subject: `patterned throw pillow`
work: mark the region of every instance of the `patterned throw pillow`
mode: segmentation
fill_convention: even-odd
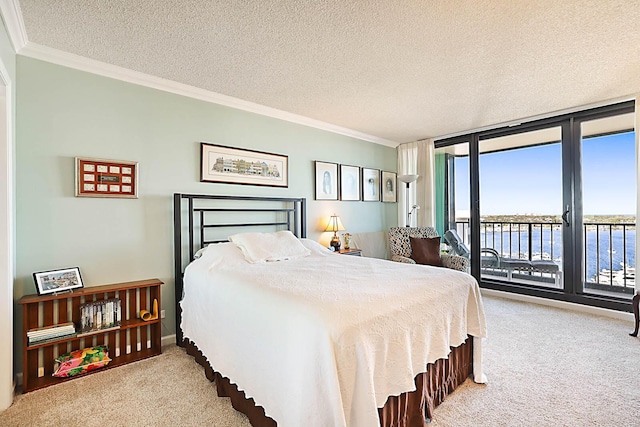
[[[108,356],[108,348],[105,346],[98,346],[70,352],[62,355],[55,359],[56,364],[58,364],[57,368],[53,374],[54,377],[70,377],[85,374],[92,371],[107,365],[111,360]]]
[[[440,237],[426,238],[420,238],[410,237],[411,249],[411,258],[419,264],[429,265],[441,267],[442,265],[440,254]]]

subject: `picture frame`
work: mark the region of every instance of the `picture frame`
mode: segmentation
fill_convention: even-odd
[[[200,182],[263,186],[288,188],[288,156],[284,155],[201,142],[200,159]]]
[[[381,178],[381,198],[382,202],[393,203],[397,203],[397,174],[394,172],[382,171]]]
[[[340,200],[345,201],[357,201],[361,200],[360,170],[359,166],[344,165],[340,164]]]
[[[380,201],[380,169],[374,169],[366,168],[362,167],[362,201]]]
[[[33,273],[33,277],[38,295],[42,295],[55,294],[63,292],[71,291],[78,288],[83,288],[83,284],[79,268],[76,267],[61,269],[44,271]]]
[[[315,189],[315,200],[338,200],[338,164],[334,163],[319,161],[314,161]]]
[[[139,167],[138,162],[132,161],[117,160],[83,157],[75,157],[75,197],[82,197],[125,198],[138,198]]]

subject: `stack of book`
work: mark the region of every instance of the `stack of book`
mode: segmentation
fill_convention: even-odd
[[[117,298],[106,300],[93,302],[81,305],[80,328],[78,336],[86,335],[101,331],[120,328],[122,316],[121,315],[121,301]]]
[[[75,336],[76,332],[74,324],[70,322],[67,323],[32,329],[27,332],[28,341],[28,345],[34,345]]]

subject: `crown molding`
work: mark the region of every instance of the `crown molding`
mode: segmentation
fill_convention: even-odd
[[[18,53],[20,55],[107,77],[179,95],[233,108],[314,128],[370,142],[395,148],[399,143],[393,141],[288,112],[188,85],[84,57],[27,41],[25,46]]]
[[[25,47],[28,42],[27,34],[18,0],[0,0],[0,12],[11,42],[15,51],[18,52]]]

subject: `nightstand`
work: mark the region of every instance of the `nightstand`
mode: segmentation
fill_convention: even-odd
[[[341,249],[343,250],[339,250],[337,253],[345,255],[362,256],[362,251],[359,249]]]

